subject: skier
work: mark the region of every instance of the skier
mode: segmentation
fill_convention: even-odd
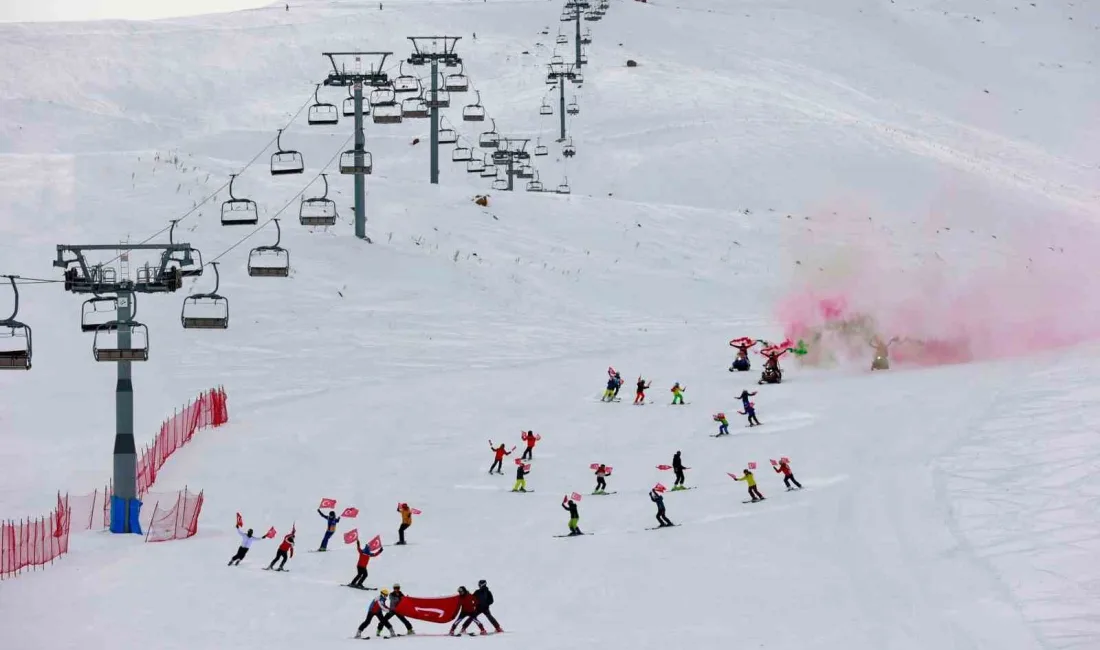
[[[355,635],[355,638],[361,638],[362,633],[376,616],[379,620],[376,632],[376,636],[381,636],[383,627],[388,630],[388,637],[394,637],[396,634],[393,628],[389,623],[385,614],[389,611],[388,600],[390,593],[388,589],[381,589],[378,597],[372,600],[368,608],[368,616],[360,625]]]
[[[253,537],[253,529],[248,529],[246,533],[242,532],[241,526],[237,526],[237,532],[241,539],[240,545],[235,555],[234,555],[226,566],[238,565],[244,559],[252,545],[258,538]]]
[[[645,400],[645,391],[650,387],[650,383],[646,382],[643,377],[639,376],[636,387],[636,397],[634,401],[634,405],[643,404]]]
[[[273,569],[276,561],[282,560],[277,570],[283,571],[288,558],[288,552],[290,557],[293,557],[294,551],[294,541],[295,535],[293,529],[292,532],[285,536],[278,548],[275,557],[271,562],[267,568],[269,570]]]
[[[398,531],[399,541],[395,545],[405,545],[406,543],[404,535],[405,531],[411,526],[412,520],[412,513],[410,508],[407,503],[401,503],[398,509],[401,515],[401,524]]]
[[[875,356],[872,362],[871,370],[880,370],[889,369],[889,347],[900,340],[897,336],[884,343],[880,337],[876,336],[867,343],[875,350]]]
[[[612,398],[617,401],[620,389],[624,382],[622,378],[620,373],[616,371],[614,374],[615,386]]]
[[[368,566],[371,558],[376,557],[382,553],[382,548],[376,553],[372,553],[369,547],[364,548],[361,543],[357,538],[356,545],[358,554],[357,569],[357,574],[347,586],[364,589],[363,583],[368,576]]]
[[[685,480],[684,469],[681,458],[681,452],[678,450],[674,455],[672,462],[675,475],[675,481],[672,490],[675,491],[686,489],[684,485]]]
[[[505,446],[502,442],[498,447],[494,448],[490,439],[490,447],[493,451],[495,455],[495,459],[489,471],[490,475],[494,473],[494,469],[499,474],[503,474],[502,469],[503,458],[513,452],[509,451],[506,451]]]
[[[605,392],[600,401],[611,402],[614,398],[619,385],[618,381],[616,378],[615,374],[610,374],[606,387]]]
[[[739,397],[742,401],[744,410],[743,413],[748,416],[749,426],[755,426],[761,424],[756,416],[754,405],[749,399],[751,397],[756,395],[758,393],[743,390]]]
[[[756,502],[765,498],[760,492],[757,486],[755,477],[749,468],[743,469],[744,476],[740,478],[733,476],[734,479],[738,481],[747,481],[748,492],[752,502]]]
[[[607,487],[605,478],[608,474],[606,466],[604,464],[600,464],[595,472],[596,480],[596,487],[593,494],[602,494],[606,493],[606,487]]]
[[[656,517],[659,527],[673,526],[674,524],[667,518],[666,513],[663,495],[655,488],[650,491],[649,496],[652,502],[656,503],[657,509]]]
[[[728,420],[724,412],[720,412],[711,417],[712,419],[720,424],[718,434],[714,437],[721,437],[719,436],[729,435],[728,427],[729,425]]]
[[[517,466],[516,475],[516,481],[512,490],[512,492],[527,492],[525,476],[529,473],[526,466],[521,463]]]
[[[737,349],[737,356],[730,366],[729,371],[748,371],[751,367],[751,363],[748,354],[748,350],[760,342],[749,337],[743,337],[738,339],[734,339],[729,342],[729,345]]]
[[[673,397],[672,404],[674,405],[678,404],[682,405],[684,404],[683,397],[683,393],[686,389],[686,387],[682,387],[677,381],[672,388],[671,391],[673,393]]]
[[[317,512],[322,518],[326,519],[327,527],[318,551],[323,552],[327,551],[327,545],[332,536],[335,534],[336,526],[339,522],[341,518],[336,516],[335,511],[330,511],[326,517],[319,508]]]
[[[466,625],[462,626],[464,631],[470,622],[476,623],[482,634],[486,634],[486,630],[476,615],[478,608],[476,597],[468,592],[464,586],[458,587],[458,593],[460,604],[460,612],[458,617],[454,621],[448,634],[455,637],[459,624],[465,621]]]
[[[578,528],[579,518],[578,508],[575,502],[567,497],[564,497],[562,504],[562,508],[568,511],[570,515],[569,528],[570,531],[569,536],[581,535],[584,533]]]
[[[521,457],[522,460],[529,460],[533,459],[533,450],[537,442],[542,436],[536,436],[533,431],[528,431],[526,432],[521,432],[521,439],[526,442],[526,448]]]
[[[774,469],[776,473],[782,473],[784,476],[784,483],[788,491],[795,489],[790,486],[792,482],[798,489],[802,489],[802,485],[796,480],[791,469],[787,458],[782,458]]]
[[[478,582],[478,588],[474,593],[476,605],[475,613],[470,617],[466,621],[461,629],[463,634],[471,623],[476,622],[481,625],[478,619],[479,615],[484,615],[490,623],[494,626],[495,632],[499,633],[503,631],[497,620],[493,616],[490,610],[491,605],[495,602],[492,593],[488,588],[486,581],[483,579]],[[482,626],[482,634],[486,633]]]
[[[401,590],[400,584],[394,584],[389,599],[389,607],[390,611],[385,615],[384,622],[388,624],[389,620],[395,617],[405,625],[408,635],[416,635],[409,620],[402,615],[396,612],[397,605],[405,595]]]

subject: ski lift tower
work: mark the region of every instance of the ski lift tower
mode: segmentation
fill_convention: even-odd
[[[53,266],[64,269],[64,289],[75,294],[114,295],[116,304],[116,319],[96,326],[93,351],[96,361],[117,363],[116,398],[116,428],[113,451],[113,497],[111,507],[111,531],[115,533],[135,532],[131,526],[136,514],[131,512],[131,504],[137,499],[136,448],[134,437],[134,397],[132,381],[131,362],[148,360],[148,339],[146,326],[136,321],[136,294],[172,293],[181,288],[183,276],[182,267],[192,263],[192,247],[187,243],[160,244],[57,245]],[[97,251],[120,252],[119,258],[128,266],[130,254],[135,251],[160,251],[160,259],[156,266],[145,265],[137,270],[136,280],[118,276],[113,268],[88,263],[86,253]],[[113,331],[117,335],[114,347],[101,344],[100,334],[108,334]],[[133,341],[135,333],[141,340],[139,346]]]
[[[324,52],[323,55],[329,59],[332,70],[322,83],[326,86],[349,87],[353,89],[352,97],[354,104],[354,146],[351,166],[342,165],[344,173],[350,173],[354,176],[355,214],[355,236],[371,242],[366,233],[365,196],[365,176],[371,173],[372,164],[365,151],[365,138],[363,128],[363,84],[375,88],[389,85],[388,75],[383,70],[386,58],[393,52]]]
[[[507,191],[514,191],[514,177],[520,172],[515,167],[516,161],[526,161],[530,159],[530,154],[525,150],[530,140],[525,138],[515,138],[499,137],[498,142],[498,149],[493,152],[492,159],[494,164],[506,166]]]
[[[571,15],[575,23],[575,36],[574,40],[575,50],[575,65],[578,70],[583,66],[582,53],[582,43],[581,22],[584,11],[590,8],[590,3],[585,0],[570,0],[565,3],[563,11]]]
[[[576,83],[578,74],[574,65],[562,63],[551,63],[548,67],[548,71],[547,78],[548,82],[554,82],[558,85],[559,96],[560,136],[557,142],[563,142],[566,138],[566,111],[565,86],[567,81]]]
[[[461,65],[462,59],[454,53],[457,42],[462,37],[448,36],[425,36],[423,37],[407,37],[412,43],[414,52],[406,61],[412,65],[421,66],[430,63],[431,70],[430,75],[431,79],[430,94],[427,102],[430,110],[430,183],[439,184],[439,110],[441,106],[438,95],[439,89],[438,66],[441,61],[446,67],[452,68]]]

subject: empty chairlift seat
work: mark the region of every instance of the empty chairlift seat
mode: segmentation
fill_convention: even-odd
[[[337,219],[337,207],[335,202],[327,197],[328,190],[327,175],[321,174],[325,189],[321,196],[302,199],[300,206],[299,222],[304,226],[334,226]]]
[[[452,152],[452,161],[457,162],[465,162],[473,160],[472,148],[466,147],[456,147]]]
[[[476,90],[477,98],[474,103],[467,105],[463,108],[462,119],[467,122],[480,122],[485,120],[486,114],[485,110],[481,103],[480,92]]]
[[[403,118],[417,119],[421,119],[429,117],[429,110],[428,103],[420,96],[405,98],[401,103],[402,114]]]
[[[93,342],[93,358],[99,362],[140,362],[147,361],[149,357],[149,343],[148,328],[143,324],[136,321],[121,322],[112,321],[99,326],[95,331],[95,336]],[[120,340],[125,337],[129,339],[128,342]]]
[[[438,144],[456,144],[458,139],[456,130],[448,128],[441,128],[438,132]]]
[[[360,152],[353,150],[349,150],[342,153],[340,158],[339,167],[340,173],[353,175],[358,174],[363,174],[367,175],[372,174],[373,168],[371,153],[366,151]]]
[[[216,283],[214,290],[208,293],[197,293],[185,298],[181,312],[181,323],[184,329],[227,329],[229,321],[229,304],[227,299],[217,294],[220,283],[220,277],[217,267],[217,262],[212,262],[215,272]]]
[[[460,72],[453,74],[449,74],[444,77],[444,89],[450,92],[467,92],[469,85],[468,77],[464,73],[464,68],[460,66]]]
[[[275,244],[268,246],[260,246],[253,248],[250,252],[247,265],[247,270],[250,277],[288,277],[290,268],[289,252],[280,246],[281,238],[281,229],[278,219],[273,219],[277,230],[277,238]]]
[[[279,129],[277,137],[276,150],[272,155],[270,161],[270,170],[272,175],[278,175],[299,174],[304,172],[304,161],[301,153],[294,150],[286,150],[281,147],[281,135],[283,130]]]
[[[495,149],[499,145],[500,137],[495,127],[495,119],[491,119],[492,127],[487,131],[480,134],[478,143],[480,148],[486,148]]]
[[[19,295],[15,276],[7,276],[14,295],[13,308],[11,315],[0,321],[0,370],[30,370],[32,363],[32,331],[30,327],[16,319],[19,308]]]
[[[311,125],[334,125],[339,123],[339,112],[335,104],[321,102],[319,98],[319,92],[320,84],[317,84],[315,90],[315,102],[309,108],[307,114],[307,122]]]
[[[98,296],[85,301],[82,306],[81,325],[82,332],[90,333],[95,332],[100,328],[116,320],[118,307],[118,301],[116,297]]]

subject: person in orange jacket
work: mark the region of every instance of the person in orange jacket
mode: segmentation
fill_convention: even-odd
[[[411,509],[407,503],[402,503],[399,507],[399,511],[401,515],[401,524],[398,531],[399,541],[395,543],[398,545],[405,545],[406,543],[404,535],[405,531],[411,526],[412,520],[412,514]]]
[[[453,623],[448,635],[455,636],[460,623],[476,623],[481,633],[486,635],[486,630],[484,626],[477,617],[478,609],[478,602],[476,597],[467,590],[463,585],[458,588],[458,594],[460,602],[460,613]]]
[[[503,443],[496,447],[493,446],[490,439],[490,448],[494,451],[495,459],[489,471],[490,474],[494,473],[503,474],[502,469],[502,465],[504,457],[511,454],[513,451],[507,451]]]
[[[284,539],[278,548],[275,557],[266,569],[270,570],[273,569],[276,562],[282,560],[277,570],[283,571],[289,555],[292,559],[294,552],[294,543],[295,535],[293,531],[284,537]]]

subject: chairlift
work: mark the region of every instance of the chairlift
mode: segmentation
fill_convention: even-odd
[[[568,183],[567,177],[564,177],[562,183],[556,188],[555,192],[558,194],[571,194],[571,189]]]
[[[215,273],[215,286],[213,291],[206,293],[197,293],[185,298],[181,312],[181,323],[184,329],[227,329],[229,320],[229,305],[227,299],[217,294],[220,283],[220,275],[218,271],[218,262],[211,262]]]
[[[341,154],[339,165],[339,170],[341,174],[356,175],[371,175],[373,170],[372,159],[372,153],[365,151],[347,150]]]
[[[392,103],[381,105],[373,105],[373,112],[372,119],[375,124],[400,124],[403,120],[403,114],[401,106]]]
[[[303,199],[300,206],[300,224],[304,226],[334,226],[337,219],[337,207],[335,202],[327,197],[328,191],[327,174],[321,174],[325,187],[324,193],[319,197]]]
[[[552,55],[549,66],[554,67],[561,67],[565,65],[564,58],[560,55]]]
[[[516,176],[522,179],[531,179],[535,178],[536,173],[532,165],[522,165],[516,175]]]
[[[414,96],[402,100],[401,107],[403,118],[409,118],[413,119],[429,117],[429,110],[427,102],[420,96]]]
[[[495,119],[491,119],[492,124],[492,128],[489,130],[480,134],[479,139],[479,148],[489,148],[496,149],[500,140],[500,136],[495,127]]]
[[[400,74],[393,79],[392,86],[395,93],[407,94],[408,93],[415,93],[419,91],[421,87],[420,81],[416,76],[404,74],[403,69],[404,60],[399,65]]]
[[[497,168],[495,164],[488,157],[485,161],[484,169],[481,172],[481,178],[493,178],[497,176]]]
[[[552,71],[547,74],[546,81],[546,85],[551,86],[556,86],[558,83],[558,79],[553,71]]]
[[[556,44],[561,45],[568,44],[568,36],[559,33],[556,38]]]
[[[553,109],[549,102],[545,98],[540,106],[539,114],[543,116],[548,116],[553,115]]]
[[[472,104],[467,105],[463,108],[462,119],[468,122],[480,122],[485,120],[486,112],[481,103],[480,91],[475,91],[477,95],[477,100]]]
[[[441,128],[438,132],[438,144],[456,144],[458,139],[457,132],[456,130],[449,128]]]
[[[570,22],[575,20],[575,13],[567,9],[562,12],[560,16],[560,22]]]
[[[534,156],[548,156],[548,146],[540,143],[537,143],[534,150]]]
[[[260,246],[253,248],[250,252],[247,265],[247,270],[250,277],[288,277],[290,268],[289,251],[280,247],[281,237],[281,228],[279,224],[279,219],[275,218],[274,222],[277,230],[277,238],[275,244],[270,246]]]
[[[276,151],[271,155],[270,164],[270,171],[273,176],[280,175],[299,174],[304,172],[304,161],[301,153],[294,150],[284,150],[281,146],[281,135],[284,129],[279,129],[277,137]]]
[[[457,162],[467,162],[473,160],[473,156],[472,149],[468,147],[456,147],[452,152],[452,161]]]
[[[568,138],[563,145],[562,154],[565,158],[570,158],[576,155],[576,151],[571,138]]]
[[[96,328],[93,343],[93,356],[96,362],[140,362],[147,361],[149,357],[149,345],[148,328],[143,324],[133,320],[125,322],[111,321],[103,324]],[[127,334],[129,338],[129,345],[124,345],[118,339]],[[110,334],[115,334],[115,340],[113,346],[107,341]]]
[[[511,153],[505,150],[497,150],[491,154],[494,164],[506,165],[510,162],[511,158]]]
[[[583,17],[585,21],[598,21],[602,16],[595,12],[586,12]]]
[[[118,307],[118,299],[114,296],[97,296],[83,302],[81,318],[81,332],[95,332],[101,327],[116,319]]]
[[[354,117],[356,113],[355,110],[355,99],[350,86],[349,87],[349,96],[343,100],[342,109],[342,113],[344,117]],[[369,97],[364,97],[362,101],[363,108],[362,113],[364,117],[369,116],[370,112],[369,107]]]
[[[310,106],[307,115],[307,122],[311,125],[334,125],[339,123],[339,112],[336,106],[332,104],[321,102],[319,98],[319,89],[322,84],[317,84],[315,90],[315,103]]]
[[[588,45],[592,43],[591,30],[586,28],[585,33],[581,37],[580,41],[582,45]]]
[[[575,97],[571,101],[566,108],[566,112],[570,115],[576,115],[580,113],[579,105]]]
[[[14,306],[11,315],[7,318],[0,321],[0,370],[30,370],[32,363],[32,332],[30,327],[16,320],[19,307],[19,291],[15,280],[17,276],[8,276],[14,295]]]
[[[491,186],[493,190],[501,191],[505,191],[509,189],[508,184],[508,180],[504,178],[498,178],[493,181]]]
[[[429,108],[449,108],[451,104],[451,100],[449,91],[441,85],[436,91],[433,98],[431,91],[427,91],[427,96],[426,100]]]
[[[539,179],[537,170],[534,175],[534,179],[529,181],[526,186],[526,191],[531,192],[542,192],[544,189],[543,185]]]
[[[466,173],[479,173],[483,172],[486,166],[483,160],[478,159],[474,159],[467,161]]]
[[[372,107],[396,106],[397,102],[395,89],[391,86],[383,86],[372,89],[369,98],[369,102]]]
[[[571,80],[574,84],[578,86],[583,85],[584,81],[584,77],[582,72],[577,71]],[[583,54],[582,56],[582,62],[584,61]]]
[[[236,197],[233,193],[233,184],[237,175],[232,173],[228,189],[230,199],[222,203],[221,214],[221,222],[223,226],[248,225],[254,225],[258,223],[258,208],[256,203],[249,199]]]
[[[469,87],[469,82],[468,78],[464,73],[464,66],[460,66],[459,72],[454,74],[449,74],[445,76],[444,81],[443,88],[448,91],[453,92],[467,92]]]
[[[167,253],[168,261],[176,264],[180,272],[181,276],[186,277],[202,276],[203,266],[201,253],[198,249],[190,248],[182,252],[174,251]],[[169,236],[169,243],[174,245],[174,231],[179,219],[171,220],[171,224]]]

